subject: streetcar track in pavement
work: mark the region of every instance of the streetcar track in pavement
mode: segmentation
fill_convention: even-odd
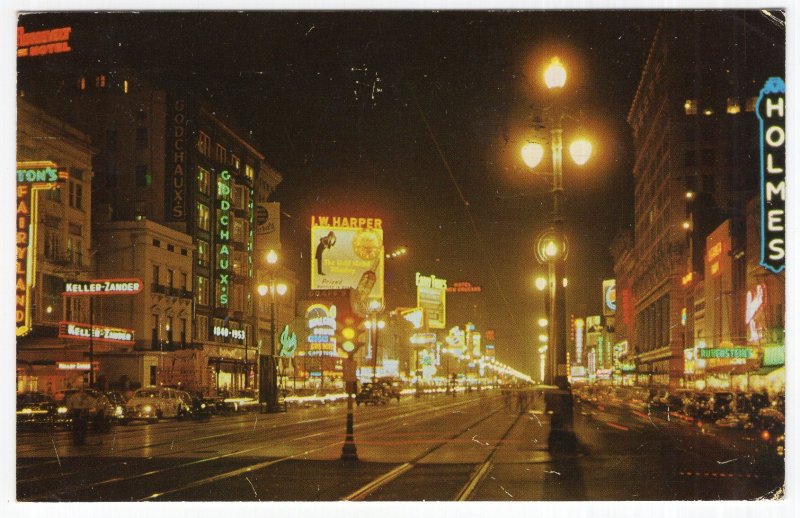
[[[438,445],[421,453],[416,457],[397,466],[385,473],[377,477],[360,488],[343,497],[341,500],[346,501],[361,501],[365,499],[415,467],[424,459],[443,447],[478,425],[506,409],[501,407],[480,418],[472,422],[467,426],[451,436],[438,440]],[[513,421],[511,428],[520,420],[520,414]],[[496,449],[497,445],[493,448]]]
[[[306,455],[327,449],[336,446],[341,445],[344,441],[340,439],[322,446],[290,455],[253,464],[240,468],[194,481],[179,487],[156,493],[141,499],[138,501],[148,501],[216,482],[225,480],[294,459],[302,455]],[[401,416],[393,416],[387,419],[379,414],[375,420],[381,422],[371,431],[375,432],[393,425],[391,421],[408,418],[410,416],[421,417],[420,422],[431,416],[430,412],[431,408],[426,406],[422,411],[413,411]],[[475,402],[475,400],[467,400],[452,404],[446,404],[436,410],[462,406]],[[366,428],[370,423],[360,423],[353,428]]]
[[[161,474],[171,471],[224,459],[272,447],[272,444],[263,444],[255,447],[182,463],[174,466],[142,472],[127,476],[117,476],[94,482],[60,488],[55,491],[29,496],[18,500],[25,501],[35,501],[55,496],[75,493],[90,487],[98,487]],[[427,405],[415,405],[402,414],[387,417],[382,415],[372,416],[369,421],[360,423],[355,427],[362,428],[377,425],[378,429],[390,426],[395,421],[415,417],[428,417],[432,408]],[[285,431],[293,426],[303,426],[313,421],[332,420],[331,424],[322,431],[318,430],[311,434],[292,439],[292,441],[300,440],[321,435],[331,435],[340,433],[341,423],[335,421],[341,417],[341,413],[311,420],[304,420],[278,427],[268,428],[268,431],[275,430]],[[253,465],[263,467],[321,450],[343,442],[340,439],[332,443],[283,458],[274,459]],[[201,483],[191,483],[192,487],[239,475],[242,468],[229,472],[216,475]],[[436,409],[460,407],[476,401],[469,399],[452,403],[448,401]],[[160,454],[141,458],[148,461],[158,457],[166,458],[180,452],[171,451]],[[247,433],[248,437],[239,440],[252,440],[251,431],[238,431],[230,434],[217,434],[217,436],[226,436]],[[153,498],[183,490],[188,488],[181,487],[167,492],[160,493]],[[106,467],[116,467],[127,463],[131,459],[126,457],[126,460]],[[61,478],[65,475],[59,474],[55,478]],[[228,439],[224,444],[232,444]],[[260,468],[255,467],[243,472]],[[183,451],[193,451],[191,448]],[[212,445],[203,445],[204,448]],[[130,448],[134,450],[142,448]]]

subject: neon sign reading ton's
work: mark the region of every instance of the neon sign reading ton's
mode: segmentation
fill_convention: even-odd
[[[785,83],[780,77],[771,77],[766,82],[760,93],[758,100],[756,113],[760,123],[761,213],[761,266],[775,273],[781,272],[785,266],[785,202],[786,196],[785,173]]]
[[[230,236],[230,228],[231,190],[230,183],[231,177],[228,170],[223,170],[220,174],[220,179],[218,183],[219,216],[218,225],[219,230],[218,237],[219,249],[217,261],[220,290],[218,296],[220,305],[227,305],[229,298],[230,266],[230,252],[229,248]]]

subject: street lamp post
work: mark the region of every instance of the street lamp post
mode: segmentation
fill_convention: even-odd
[[[278,401],[278,375],[277,368],[275,312],[275,298],[276,294],[283,296],[287,290],[286,284],[281,283],[275,284],[274,269],[278,259],[277,253],[271,249],[265,258],[270,269],[269,285],[262,284],[258,286],[258,292],[261,297],[269,295],[270,313],[270,354],[262,359],[260,373],[259,406],[266,405],[266,413],[275,413],[281,411]],[[267,369],[265,373],[262,369]]]
[[[567,369],[567,331],[565,265],[567,245],[564,229],[564,196],[562,163],[563,155],[563,112],[559,111],[549,120],[552,169],[552,185],[553,207],[551,228],[540,234],[537,245],[537,254],[539,261],[548,264],[549,311],[550,331],[548,352],[550,369],[546,377],[547,384],[555,385],[558,390],[547,394],[548,409],[552,410],[550,435],[548,441],[551,450],[574,450],[576,443],[572,426],[572,399]],[[549,89],[561,89],[566,82],[567,71],[556,56],[544,72],[544,80]],[[591,157],[591,145],[588,141],[581,139],[572,143],[569,149],[574,162],[580,166]],[[522,149],[523,160],[531,168],[536,167],[543,156],[545,150],[539,143],[529,142]]]

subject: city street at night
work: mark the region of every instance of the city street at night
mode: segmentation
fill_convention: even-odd
[[[410,396],[386,405],[358,409],[354,428],[359,462],[340,461],[344,429],[344,405],[338,404],[290,410],[290,414],[268,415],[253,413],[215,417],[206,422],[173,422],[119,426],[107,433],[90,435],[85,446],[72,446],[67,431],[21,433],[18,446],[17,493],[21,501],[77,501],[206,500],[229,501],[276,500],[452,501],[457,500],[662,500],[771,499],[782,490],[783,466],[761,448],[756,433],[732,432],[678,418],[615,407],[600,407],[588,404],[576,407],[575,424],[580,446],[575,455],[550,455],[547,446],[549,421],[533,391],[527,401],[528,411],[519,412],[519,396],[506,399],[495,389],[473,394]],[[88,464],[96,467],[89,472],[81,468]]]
[[[786,338],[792,306],[787,296],[787,169],[793,168],[787,152],[787,17],[781,8],[589,10],[579,10],[461,10],[59,11],[29,9],[16,14],[16,136],[15,215],[15,413],[9,462],[11,507],[35,514],[71,508],[72,503],[126,503],[125,509],[174,509],[178,518],[194,509],[166,502],[244,502],[259,512],[295,502],[328,504],[365,512],[375,506],[341,502],[424,503],[461,501],[577,509],[587,503],[669,502],[651,509],[662,514],[687,503],[785,511],[793,501],[794,420]]]

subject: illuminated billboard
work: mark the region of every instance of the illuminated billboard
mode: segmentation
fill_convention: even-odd
[[[311,290],[333,290],[356,289],[356,304],[360,307],[365,307],[368,300],[383,300],[384,292],[384,257],[382,220],[374,218],[312,216],[311,229]]]
[[[17,58],[48,55],[69,52],[73,49],[70,46],[71,27],[63,27],[52,29],[30,32],[25,32],[25,27],[17,27]]]
[[[603,316],[611,316],[615,315],[617,306],[616,301],[616,283],[615,279],[608,279],[602,281],[603,303]]]
[[[81,340],[129,344],[134,343],[134,330],[100,325],[92,325],[83,323],[69,322],[59,322],[58,338],[68,338]]]
[[[66,281],[63,295],[69,296],[76,296],[85,295],[89,296],[100,295],[134,295],[142,292],[143,284],[140,278],[124,278],[122,279],[99,279],[87,281]]]
[[[423,308],[428,323],[428,327],[432,329],[445,329],[446,323],[446,304],[447,282],[445,279],[439,279],[434,275],[424,276],[417,272],[415,281],[417,288],[417,306]]]

